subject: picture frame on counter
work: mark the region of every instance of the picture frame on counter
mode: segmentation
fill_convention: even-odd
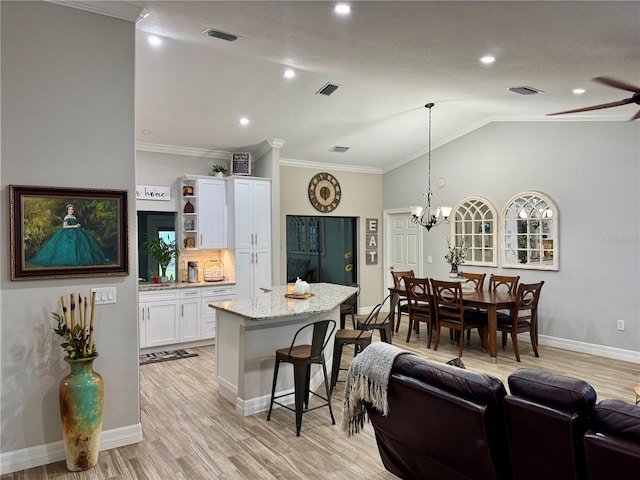
[[[11,280],[26,280],[129,275],[127,194],[126,190],[93,189],[61,187],[10,185],[10,260]]]
[[[251,175],[251,154],[247,152],[238,152],[232,153],[231,168],[231,175]]]

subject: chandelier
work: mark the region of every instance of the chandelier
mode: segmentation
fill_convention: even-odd
[[[431,202],[431,198],[433,194],[431,188],[431,110],[435,103],[428,103],[424,106],[429,110],[428,146],[428,191],[422,195],[426,198],[426,207],[415,206],[411,206],[412,222],[424,226],[428,231],[433,227],[443,223],[449,223],[449,217],[452,207],[432,207]]]

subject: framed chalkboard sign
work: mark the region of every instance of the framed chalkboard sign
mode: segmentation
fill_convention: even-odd
[[[232,153],[231,171],[231,175],[251,175],[251,153]]]

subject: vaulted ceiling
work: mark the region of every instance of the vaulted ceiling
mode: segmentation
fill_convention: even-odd
[[[610,76],[637,86],[640,82],[640,2],[456,2],[364,1],[350,2],[351,14],[342,17],[334,13],[335,2],[305,1],[144,1],[131,3],[145,7],[150,15],[137,23],[136,56],[136,142],[148,150],[174,148],[204,152],[255,150],[266,139],[283,139],[281,158],[383,171],[423,154],[427,146],[427,102],[433,102],[433,147],[492,121],[554,121],[583,120],[628,121],[640,107],[634,104],[551,118],[547,113],[620,100],[633,94],[591,81],[596,76]],[[231,43],[202,33],[211,28],[240,37]],[[508,88],[526,86],[543,91],[534,95],[518,95]],[[315,93],[329,82],[339,87],[330,97]],[[479,62],[487,54],[497,59],[490,66]],[[350,147],[344,154],[329,151],[333,146]],[[149,44],[149,35],[160,37],[159,46]],[[288,67],[296,73],[294,78],[283,77]],[[587,90],[580,96],[571,92],[576,87]],[[239,123],[243,116],[251,121],[247,126]]]

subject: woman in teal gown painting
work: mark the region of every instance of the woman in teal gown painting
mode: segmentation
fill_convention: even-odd
[[[74,204],[68,204],[67,213],[63,221],[63,228],[52,235],[30,262],[35,265],[51,267],[70,266],[85,266],[105,264],[108,260],[104,252],[92,234],[82,227],[81,223],[76,218]]]

